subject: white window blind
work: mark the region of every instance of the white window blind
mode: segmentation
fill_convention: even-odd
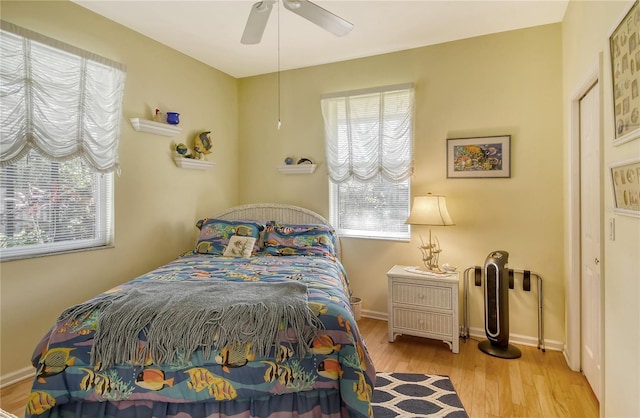
[[[393,239],[409,239],[409,227],[405,222],[409,214],[410,204],[410,177],[413,172],[413,127],[414,97],[412,84],[405,84],[378,88],[323,95],[321,102],[325,128],[326,152],[330,183],[330,193],[331,221],[342,236]]]
[[[1,20],[0,43],[0,255],[1,261],[107,246],[113,242],[113,171],[118,169],[118,147],[125,73],[122,65]]]
[[[32,150],[28,155],[12,165],[0,167],[0,259],[7,260],[106,246],[110,245],[113,239],[113,211],[113,173],[98,173],[83,160],[78,158],[63,162],[51,161]]]

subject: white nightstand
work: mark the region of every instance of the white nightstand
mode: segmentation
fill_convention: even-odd
[[[429,275],[414,273],[406,270],[406,266],[396,265],[387,272],[388,282],[388,323],[389,341],[393,342],[397,335],[403,334],[442,340],[448,344],[453,353],[459,353],[459,316],[458,305],[459,273],[455,272],[447,275]]]

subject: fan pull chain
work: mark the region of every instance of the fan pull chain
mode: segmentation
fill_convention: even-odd
[[[281,124],[281,85],[280,76],[281,78],[280,69],[280,5],[278,1],[277,6],[277,74],[278,104],[278,114],[277,129],[280,130]]]

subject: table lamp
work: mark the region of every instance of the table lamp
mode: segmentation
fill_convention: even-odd
[[[412,209],[406,223],[412,225],[429,225],[429,239],[426,245],[420,236],[421,244],[419,248],[421,252],[424,265],[425,272],[443,273],[438,264],[439,255],[442,250],[436,237],[432,235],[431,226],[450,226],[455,225],[447,210],[446,201],[444,196],[433,195],[430,193],[425,196],[418,196],[414,197]]]

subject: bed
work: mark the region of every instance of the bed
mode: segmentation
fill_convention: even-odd
[[[36,371],[26,410],[26,417],[156,417],[160,418],[249,417],[355,417],[372,416],[371,397],[375,381],[375,371],[351,310],[348,278],[340,261],[340,244],[327,220],[316,213],[297,206],[274,204],[252,204],[238,206],[196,222],[199,232],[195,248],[165,265],[65,310],[34,350],[32,361]]]

